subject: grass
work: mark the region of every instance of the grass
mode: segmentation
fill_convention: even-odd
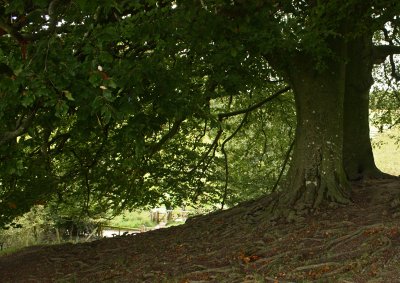
[[[384,133],[379,133],[372,139],[373,145],[373,150],[375,161],[377,165],[383,172],[398,176],[400,175],[400,144],[395,140],[400,138],[400,128],[396,128],[389,130],[382,132]]]
[[[7,247],[9,248],[4,248],[4,249],[0,251],[0,256],[4,256],[12,254],[21,250],[25,248],[26,247]]]
[[[147,227],[153,227],[157,225],[157,223],[152,221],[151,218],[150,211],[145,211],[135,210],[130,212],[126,211],[122,214],[117,216],[111,220],[107,222],[108,225],[118,227],[141,228],[144,226]],[[175,226],[180,225],[184,222],[177,222],[173,220],[167,222],[167,226]],[[180,210],[178,209],[174,213],[175,217],[180,214]],[[193,210],[194,214],[196,214],[196,210]],[[166,217],[166,215],[163,216]]]
[[[150,216],[150,212],[148,211],[133,211],[131,212],[127,211],[122,214],[117,216],[108,222],[108,225],[120,227],[141,228],[142,226],[151,227],[155,226],[155,223],[151,221]]]

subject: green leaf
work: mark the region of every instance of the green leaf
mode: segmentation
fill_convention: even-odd
[[[66,90],[62,91],[62,92],[67,99],[71,101],[72,101],[76,100],[74,99],[71,92],[67,90]]]
[[[94,72],[90,75],[89,80],[89,82],[95,87],[101,86],[100,85],[102,82],[102,77],[100,73],[98,72]]]
[[[68,111],[69,108],[67,104],[64,100],[59,100],[55,106],[56,114],[55,112],[56,117],[58,117],[60,118],[66,115]]]
[[[102,63],[108,63],[108,64],[112,63],[114,59],[113,59],[112,55],[107,52],[104,52],[104,51],[100,53],[99,58],[100,59]]]
[[[238,54],[237,50],[235,48],[231,48],[230,52],[232,57],[236,57]]]
[[[104,90],[103,91],[103,97],[104,97],[106,101],[111,102],[113,102],[115,100],[115,96],[114,98],[111,91],[107,89],[106,89]]]
[[[108,81],[107,79],[107,86],[113,89],[117,88],[117,85],[113,79],[109,79]]]
[[[106,103],[101,109],[101,111],[103,118],[106,123],[109,123],[112,117],[112,110]]]
[[[22,97],[21,104],[25,107],[27,107],[33,105],[34,100],[35,102],[35,98],[31,93],[27,93]]]

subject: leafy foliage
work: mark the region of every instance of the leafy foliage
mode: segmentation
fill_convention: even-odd
[[[374,90],[371,94],[371,106],[373,120],[373,124],[378,128],[382,130],[384,128],[391,128],[396,126],[400,124],[400,118],[398,109],[400,105],[399,82],[390,75],[392,71],[391,67],[389,63],[387,63],[380,68],[375,71],[377,77]]]
[[[120,212],[124,208],[151,206],[162,203],[170,206],[196,200],[218,202],[225,198],[223,180],[223,163],[220,151],[221,141],[232,133],[230,129],[238,126],[237,120],[224,121],[218,116],[221,111],[245,108],[279,89],[279,84],[271,82],[271,88],[265,85],[275,75],[264,61],[245,50],[239,39],[233,45],[227,38],[236,33],[232,22],[228,27],[206,9],[199,6],[194,9],[186,9],[186,3],[146,1],[74,1],[62,3],[58,1],[40,1],[33,3],[22,1],[5,1],[2,5],[2,20],[1,64],[7,70],[1,77],[0,91],[2,98],[0,113],[1,125],[1,204],[2,224],[7,223],[36,204],[47,203],[56,208],[73,205],[91,216],[110,208]],[[272,127],[265,112],[260,111],[248,124],[264,120],[261,128]],[[244,142],[237,146],[235,155],[242,155]],[[252,138],[252,130],[247,130],[246,136]],[[248,91],[257,92],[257,96],[247,95]],[[246,156],[258,154],[259,150],[255,150]],[[240,192],[243,197],[251,194]],[[193,37],[195,31],[199,37]]]
[[[196,201],[211,202],[232,205],[243,199],[254,197],[271,190],[275,186],[294,134],[294,110],[293,99],[283,80],[285,70],[291,63],[290,59],[301,50],[309,55],[316,71],[324,69],[324,59],[333,57],[328,40],[346,35],[351,38],[361,32],[372,32],[396,15],[398,5],[392,1],[349,1],[344,4],[339,1],[329,1],[325,4],[301,1],[189,1],[185,0],[95,1],[76,0],[66,1],[50,0],[30,1],[2,1],[0,9],[0,197],[0,225],[7,224],[36,204],[47,203],[57,207],[75,205],[86,214],[95,215],[111,208],[117,213],[127,208],[153,206],[159,204],[170,206]],[[360,8],[368,13],[359,15],[359,20],[347,34],[343,32],[343,21]]]

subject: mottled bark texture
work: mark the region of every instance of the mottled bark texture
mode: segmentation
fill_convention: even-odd
[[[296,138],[291,166],[288,173],[286,187],[283,197],[283,202],[298,210],[307,210],[315,208],[325,202],[349,203],[350,189],[343,167],[343,103],[345,88],[345,63],[343,59],[345,54],[344,44],[334,46],[338,55],[326,60],[321,70],[313,69],[313,59],[305,54],[300,54],[294,58],[292,66],[286,74],[295,95],[297,118]]]
[[[317,69],[315,59],[305,53],[300,52],[292,57],[290,67],[286,69],[285,74],[295,95],[297,119],[296,137],[291,164],[286,180],[285,189],[278,202],[293,208],[297,211],[304,209],[308,210],[317,207],[326,202],[346,203],[350,201],[350,187],[347,180],[357,180],[363,178],[377,178],[390,177],[382,172],[375,165],[369,133],[369,92],[373,82],[372,74],[373,64],[382,63],[385,57],[400,50],[384,46],[380,47],[372,46],[372,36],[367,34],[359,37],[336,42],[331,45],[333,56],[325,60],[322,68]]]
[[[344,141],[343,146],[344,168],[349,180],[356,180],[364,178],[381,178],[387,176],[378,169],[375,164],[370,138],[369,117],[369,94],[373,81],[372,73],[374,58],[372,40],[372,36],[362,36],[348,42],[347,49],[346,80],[344,102]]]

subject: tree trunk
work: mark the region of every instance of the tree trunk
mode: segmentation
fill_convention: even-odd
[[[348,43],[348,48],[347,52],[348,60],[346,66],[346,79],[344,105],[344,145],[343,149],[344,167],[346,173],[349,180],[356,180],[364,178],[379,178],[387,176],[378,169],[375,164],[370,138],[369,119],[369,95],[370,89],[373,83],[372,73],[373,65],[372,40],[370,36],[366,36],[357,38]]]
[[[292,207],[297,211],[313,209],[325,202],[349,203],[350,188],[343,167],[343,104],[345,84],[345,65],[344,60],[336,59],[327,60],[322,70],[314,70],[313,60],[304,54],[300,54],[295,60],[288,73],[288,78],[295,95],[297,119],[296,137],[291,165],[288,173],[285,191],[279,200]]]

